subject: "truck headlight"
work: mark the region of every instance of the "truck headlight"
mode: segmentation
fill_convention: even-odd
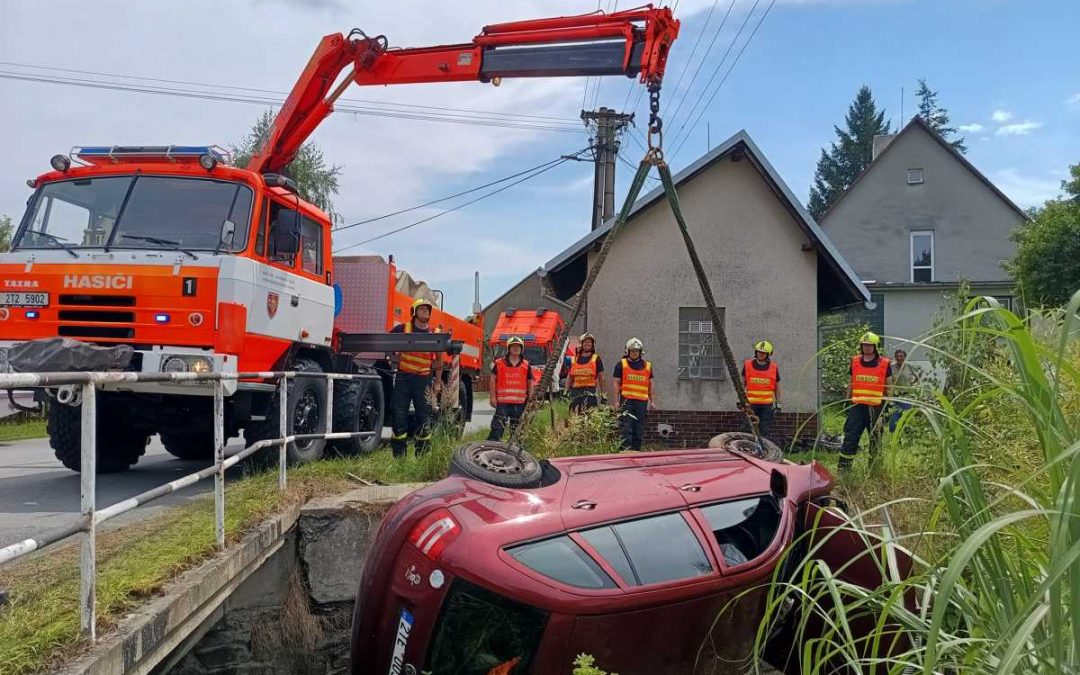
[[[208,373],[213,371],[213,365],[211,360],[207,357],[195,355],[174,355],[166,358],[162,361],[161,368],[161,372],[181,372]]]
[[[178,372],[187,372],[188,368],[187,362],[181,356],[170,356],[163,361],[161,367],[162,372],[167,372],[171,373]]]
[[[198,373],[207,373],[213,370],[211,361],[208,358],[199,356],[188,357],[188,365],[191,372]]]

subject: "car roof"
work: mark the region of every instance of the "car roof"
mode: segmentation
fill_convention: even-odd
[[[783,469],[783,465],[767,465],[741,455],[714,449],[702,449],[563,458],[550,461],[560,472],[559,481],[545,487],[530,489],[503,488],[465,477],[453,476],[431,486],[432,494],[446,495],[446,489],[451,486],[456,495],[448,505],[463,528],[462,536],[484,540],[485,544],[500,547],[508,544],[555,535],[565,531],[657,513],[683,509],[695,503],[716,502],[769,491],[770,472],[773,466]],[[704,485],[704,491],[689,492],[684,489],[689,482]]]

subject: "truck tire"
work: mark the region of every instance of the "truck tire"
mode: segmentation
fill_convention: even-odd
[[[708,447],[729,450],[740,451],[765,461],[776,462],[782,461],[783,455],[782,449],[769,439],[762,437],[760,449],[753,434],[748,432],[725,432],[713,437],[708,443]]]
[[[190,461],[214,460],[214,433],[212,429],[207,431],[185,433],[181,432],[166,433],[161,431],[160,439],[167,452],[179,459]]]
[[[325,429],[326,401],[326,385],[323,379],[298,376],[289,380],[287,387],[287,435],[314,433],[323,433]],[[249,446],[261,440],[280,438],[277,395],[274,394],[265,421],[250,423],[244,430],[245,445]],[[287,462],[292,465],[305,463],[323,458],[327,441],[320,438],[289,443],[286,450]],[[313,360],[298,358],[291,367],[293,371],[319,373],[324,372],[321,366]],[[267,464],[273,464],[268,450],[258,453]]]
[[[374,432],[374,436],[366,438],[357,438],[335,441],[335,448],[339,453],[347,455],[361,455],[370,453],[379,447],[386,411],[383,388],[380,380],[370,380],[350,381],[340,380],[335,382],[334,403],[334,421],[333,428],[335,432]]]
[[[512,452],[506,443],[491,441],[483,441],[464,444],[454,450],[451,460],[451,472],[467,476],[498,487],[524,489],[540,487],[544,469],[537,460],[524,450],[520,450],[520,454]]]
[[[147,433],[110,424],[102,406],[98,411],[96,426],[96,471],[101,474],[122,472],[134,465],[145,452],[149,437]],[[77,472],[81,472],[81,408],[58,404],[48,406],[47,427],[49,442],[56,456],[66,468]]]

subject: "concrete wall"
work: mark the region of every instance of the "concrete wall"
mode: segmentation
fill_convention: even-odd
[[[1008,238],[1010,232],[1022,223],[1022,217],[918,125],[894,139],[885,153],[821,222],[823,229],[862,279],[882,283],[910,283],[910,232],[916,230],[934,230],[935,281],[955,281],[961,278],[979,281],[1007,280],[1008,276],[998,261],[1013,257],[1015,246]],[[907,185],[907,169],[923,168],[925,183],[918,185]]]
[[[785,411],[810,412],[816,408],[816,371],[812,364],[815,352],[817,317],[817,253],[800,250],[807,239],[750,161],[723,159],[679,188],[682,206],[700,256],[708,274],[718,305],[725,306],[728,338],[738,361],[751,356],[753,342],[765,338],[774,343],[783,382]],[[645,341],[647,358],[654,362],[659,408],[666,410],[732,410],[736,403],[735,393],[729,380],[678,380],[678,345],[679,307],[704,307],[704,301],[677,226],[666,201],[661,201],[630,221],[620,233],[589,297],[589,329],[597,335],[598,349],[612,370],[628,337],[636,336]]]

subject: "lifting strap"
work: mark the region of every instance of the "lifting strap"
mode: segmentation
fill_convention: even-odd
[[[562,344],[580,316],[592,286],[601,269],[618,234],[626,222],[652,167],[657,167],[665,194],[679,228],[705,301],[729,376],[738,398],[738,406],[747,418],[759,450],[762,448],[758,420],[748,402],[745,386],[729,344],[724,324],[720,318],[711,288],[685,220],[675,185],[660,146],[653,147],[652,137],[655,133],[661,140],[659,118],[653,110],[656,123],[650,123],[649,148],[639,165],[621,209],[603,243],[579,293],[570,318],[565,324],[554,344]],[[553,350],[547,360],[540,382],[538,394],[531,400],[520,424],[512,432],[508,444],[516,453],[518,449],[517,434],[527,427],[540,402],[550,391],[556,366],[562,358],[562,353]]]

